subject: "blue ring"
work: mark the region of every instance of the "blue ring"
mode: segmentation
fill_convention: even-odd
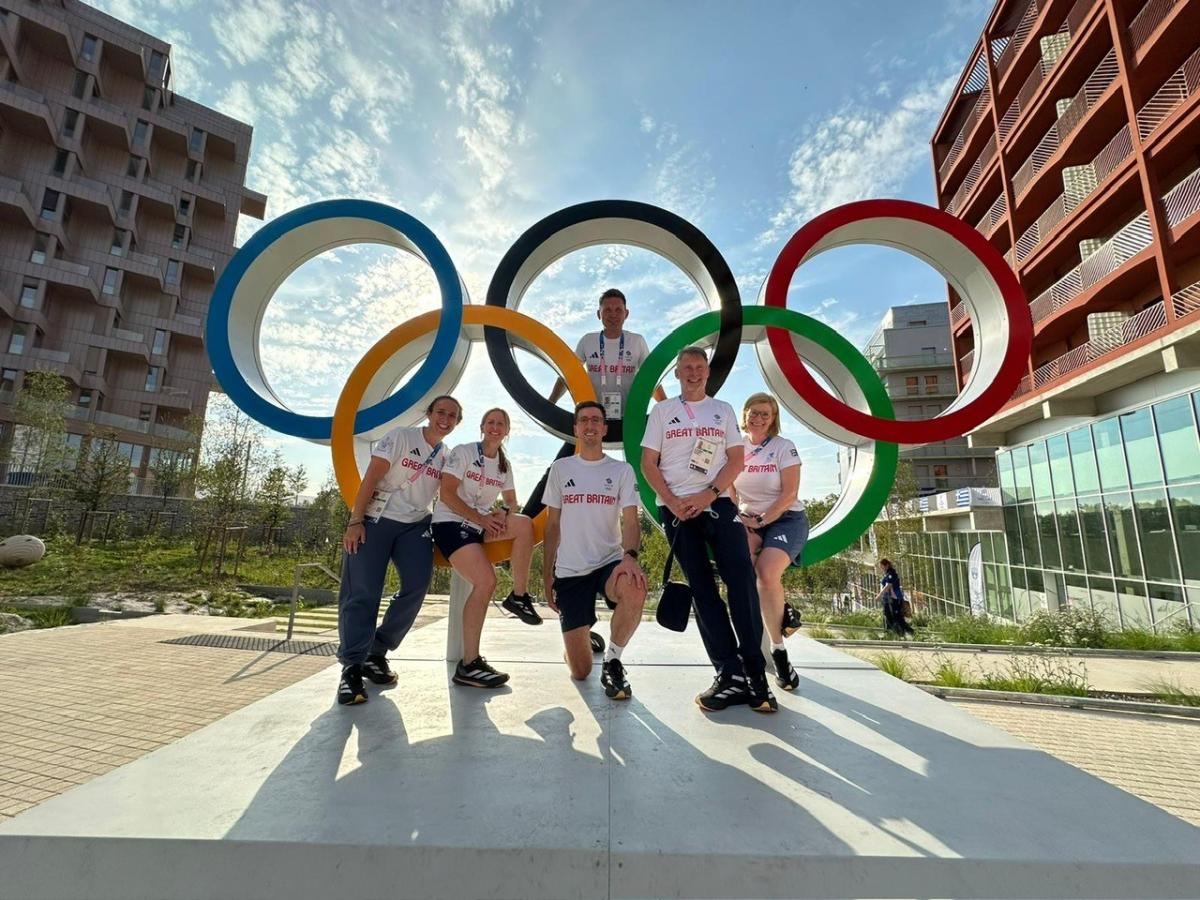
[[[278,217],[256,232],[230,260],[214,288],[206,325],[206,344],[215,376],[231,401],[249,416],[273,431],[311,440],[328,440],[332,432],[332,416],[308,416],[281,408],[251,389],[233,358],[229,332],[229,320],[234,293],[250,266],[264,251],[290,231],[313,222],[333,218],[355,218],[380,223],[401,233],[422,253],[436,276],[442,300],[442,313],[431,350],[417,371],[394,395],[356,413],[355,434],[376,428],[402,415],[433,388],[450,362],[461,331],[464,299],[459,274],[444,246],[427,226],[401,210],[376,202],[352,199],[341,199],[313,203]],[[294,267],[280,274],[280,282],[295,271]]]

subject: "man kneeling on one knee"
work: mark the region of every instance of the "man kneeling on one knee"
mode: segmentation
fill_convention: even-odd
[[[572,678],[587,679],[593,665],[589,630],[596,622],[596,598],[601,595],[613,611],[609,645],[605,653],[601,679],[607,697],[626,700],[633,694],[620,656],[640,622],[647,591],[646,576],[637,561],[640,539],[636,479],[631,465],[603,454],[603,442],[607,429],[603,405],[588,400],[576,406],[574,428],[579,454],[554,461],[549,473],[544,496],[547,518],[543,542],[544,591],[552,609],[559,613],[566,651],[565,656]]]

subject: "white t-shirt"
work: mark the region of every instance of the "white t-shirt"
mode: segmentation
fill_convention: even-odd
[[[447,456],[444,448],[439,444],[437,452],[425,441],[422,427],[397,427],[388,431],[372,448],[372,456],[387,460],[391,467],[378,484],[377,490],[391,492],[380,517],[405,523],[417,522],[429,515],[431,506],[439,491],[441,474]]]
[[[603,402],[603,393],[616,392],[621,393],[621,408],[623,417],[630,388],[637,371],[649,354],[648,346],[641,335],[624,330],[622,337],[611,339],[604,337],[603,332],[588,333],[581,338],[575,350],[577,356],[584,364],[598,399]]]
[[[501,473],[499,469],[499,455],[489,458],[482,454],[482,445],[478,442],[470,442],[456,446],[447,457],[443,472],[459,479],[458,497],[482,515],[489,513],[497,497],[503,491],[515,489],[511,461],[507,472]],[[461,523],[465,520],[439,499],[434,506],[432,522],[436,523],[447,522]]]
[[[684,402],[681,397],[672,397],[651,407],[641,447],[659,451],[659,468],[670,490],[677,496],[681,497],[700,492],[708,486],[727,461],[726,448],[741,446],[742,438],[734,410],[728,403],[708,397],[698,402]],[[690,464],[697,442],[701,438],[714,442],[717,446],[710,465],[704,472],[693,469]],[[665,505],[662,497],[657,497],[658,504]],[[728,497],[728,490],[720,495]]]
[[[638,505],[635,475],[630,465],[605,455],[599,460],[589,461],[576,456],[555,460],[550,469],[543,497],[544,505],[561,510],[561,537],[555,560],[555,576],[568,577],[589,573],[622,557],[621,522],[622,510]]]
[[[760,515],[778,500],[781,492],[781,470],[802,464],[793,442],[777,434],[756,447],[748,437],[744,437],[745,466],[734,482],[742,511]],[[788,511],[799,511],[805,507],[797,497]]]

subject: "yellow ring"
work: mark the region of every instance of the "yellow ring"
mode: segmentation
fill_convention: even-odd
[[[339,397],[333,418],[331,433],[331,451],[335,475],[342,495],[348,507],[352,508],[361,482],[354,451],[354,420],[370,381],[388,359],[412,341],[437,329],[441,311],[433,311],[415,317],[396,327],[369,349],[351,373]],[[537,320],[509,308],[496,306],[464,306],[463,325],[485,325],[503,328],[545,352],[566,383],[569,392],[576,403],[596,399],[592,385],[585,368],[568,345],[552,330]],[[512,541],[485,542],[484,548],[490,561],[497,563],[509,559]],[[542,542],[546,513],[544,509],[533,520],[535,546]],[[440,552],[435,550],[435,563],[444,566],[448,564]]]

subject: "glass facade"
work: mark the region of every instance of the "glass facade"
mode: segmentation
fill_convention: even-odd
[[[1200,628],[1200,606],[1189,610],[1189,597],[1200,598],[1200,432],[1197,428],[1199,392],[1172,397],[1134,410],[1108,416],[1042,440],[1001,452],[997,459],[1005,527],[990,547],[984,542],[984,565],[993,572],[986,581],[988,613],[1019,621],[1036,609],[1054,610],[1064,605],[1091,607],[1108,615],[1114,627],[1168,629],[1184,625]]]

